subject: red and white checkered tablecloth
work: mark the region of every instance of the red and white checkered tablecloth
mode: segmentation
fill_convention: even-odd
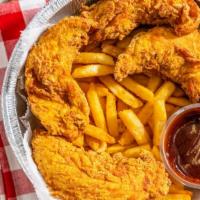
[[[7,64],[13,49],[19,37],[21,32],[27,25],[32,18],[47,2],[47,0],[16,0],[5,3],[0,3],[0,96],[3,79],[5,72]],[[5,133],[3,125],[1,111],[0,112],[0,200],[36,200],[37,198],[32,185],[31,184],[20,167],[5,136]]]

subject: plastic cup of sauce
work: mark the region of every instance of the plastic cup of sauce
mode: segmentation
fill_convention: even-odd
[[[166,168],[172,177],[186,186],[197,189],[200,189],[200,103],[192,104],[188,106],[182,108],[173,114],[169,119],[163,131],[161,138],[161,154]]]

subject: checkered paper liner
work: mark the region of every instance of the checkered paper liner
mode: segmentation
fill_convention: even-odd
[[[15,190],[11,191],[10,199],[36,199],[35,190],[39,199],[54,199],[49,193],[48,189],[31,157],[31,150],[29,144],[31,136],[31,130],[30,125],[31,119],[31,115],[26,103],[26,100],[22,92],[24,86],[23,67],[29,50],[44,30],[65,16],[74,14],[78,9],[82,0],[52,0],[49,4],[38,13],[27,27],[21,34],[21,36],[16,45],[13,52],[8,65],[2,90],[2,108],[4,121],[4,125],[6,130],[6,137],[4,137],[4,143],[7,143],[8,149],[2,143],[2,146],[6,153],[4,156],[7,161],[11,166],[6,177],[9,177],[13,179],[15,171],[25,172],[26,176],[23,173],[24,181],[26,178],[26,182],[21,182],[22,185],[29,185],[28,194],[22,193],[21,198],[16,192],[16,184],[19,184],[19,177],[23,176],[18,175],[16,181],[10,181],[9,184],[13,184]],[[2,35],[4,41],[9,41],[13,38],[18,39],[20,32],[15,31],[14,33],[6,31]],[[10,188],[5,186],[4,173],[0,173],[0,185],[2,181],[5,187],[1,190],[5,192],[5,188]],[[23,24],[15,24],[17,30],[23,30],[26,26]],[[2,56],[2,61],[3,65],[7,65],[7,56]],[[6,51],[5,47],[0,52],[6,52],[5,55],[11,55],[11,50]],[[24,0],[22,4],[25,8],[28,7]],[[12,46],[16,42],[10,42],[7,44]],[[195,200],[200,199],[200,196],[192,198]],[[31,19],[27,17],[26,21],[28,22]],[[33,187],[28,180],[28,178],[33,185]],[[0,18],[1,16],[1,8],[0,10]],[[26,113],[22,111],[26,109]],[[35,1],[40,3],[40,0]],[[7,136],[8,142],[6,139]],[[6,26],[5,22],[4,26]],[[17,160],[16,162],[15,156]],[[1,19],[0,24],[1,26]],[[28,195],[30,196],[23,196]]]

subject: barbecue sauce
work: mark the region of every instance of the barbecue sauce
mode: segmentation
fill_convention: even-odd
[[[168,130],[166,143],[165,146],[168,161],[171,166],[176,172],[180,176],[186,180],[195,183],[200,183],[200,109],[196,109],[198,110],[189,111],[183,114],[176,119],[171,125]]]

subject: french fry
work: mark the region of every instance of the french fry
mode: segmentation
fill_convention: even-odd
[[[185,92],[179,87],[176,87],[176,88],[173,94],[171,95],[174,97],[184,97],[185,96]]]
[[[132,38],[133,37],[129,36],[127,37],[122,40],[118,42],[117,43],[117,47],[122,48],[122,49],[127,48],[130,43],[132,39]]]
[[[119,83],[122,85],[127,89],[142,99],[148,101],[152,101],[154,97],[154,95],[152,91],[142,85],[141,85],[129,77],[128,77],[124,79],[122,79],[124,80]]]
[[[84,143],[84,136],[82,133],[81,135],[77,137],[73,142],[72,140],[72,144],[79,147],[83,147]]]
[[[153,130],[149,125],[145,125],[145,128],[147,132],[151,139],[153,136]]]
[[[100,103],[104,113],[104,116],[106,116],[106,98],[104,97],[99,97]],[[107,128],[107,127],[106,126],[106,128]],[[106,130],[107,132],[107,129]]]
[[[78,82],[78,83],[80,87],[84,93],[87,93],[90,85],[88,84],[90,83],[82,82]]]
[[[113,94],[109,93],[107,96],[106,105],[106,116],[107,124],[110,135],[112,135],[114,137],[118,137],[119,132],[118,131],[118,124],[117,115],[116,100],[115,96]]]
[[[163,197],[164,198],[160,200],[191,200],[191,196],[187,194],[168,194],[167,196]]]
[[[102,84],[101,83],[97,83],[95,84],[96,90],[97,92],[99,97],[103,97],[107,96],[109,92],[107,88]]]
[[[176,187],[177,188],[181,190],[184,190],[185,186],[184,188],[184,185],[177,181],[173,180],[173,183]]]
[[[118,112],[129,109],[129,106],[122,101],[118,99],[117,102],[117,110]]]
[[[99,100],[103,111],[104,112],[104,116],[106,116],[106,97],[99,96]]]
[[[78,67],[73,71],[72,76],[75,78],[82,78],[98,76],[102,76],[106,75],[113,74],[113,72],[114,68],[112,66],[99,64],[90,64],[92,65],[87,65],[79,67]]]
[[[184,190],[184,186],[181,184],[178,185],[174,183],[172,183],[170,187],[169,193],[171,191],[180,190]]]
[[[151,116],[148,121],[148,124],[152,131],[153,131],[153,129],[154,125],[152,116]]]
[[[151,102],[147,102],[141,109],[138,113],[138,116],[141,121],[144,125],[146,125],[152,115],[153,106],[154,102],[152,100]]]
[[[131,76],[133,79],[134,80],[140,84],[144,86],[147,86],[149,79],[148,77],[142,74],[136,74]]]
[[[120,134],[121,134],[127,130],[124,124],[120,118],[118,118],[118,129]]]
[[[78,79],[78,82],[93,83],[96,83],[98,79],[96,78],[98,77],[86,77],[88,78],[84,78]]]
[[[85,134],[97,139],[101,141],[106,142],[110,144],[114,144],[115,142],[115,138],[114,138],[111,136],[104,130],[95,126],[91,125],[87,125],[85,129],[84,128],[84,132]]]
[[[126,110],[119,112],[119,116],[122,121],[128,130],[133,136],[138,145],[141,145],[149,143],[150,138],[144,126],[139,119],[135,113],[131,110]]]
[[[81,64],[73,64],[72,67],[71,71],[72,70],[73,72],[74,69],[82,66]]]
[[[123,132],[119,140],[118,141],[119,144],[123,146],[129,145],[134,143],[134,138],[131,133],[127,130]]]
[[[170,187],[169,193],[172,194],[186,194],[192,196],[192,192],[190,191],[178,188],[176,185],[172,184]]]
[[[147,88],[151,90],[153,92],[155,92],[158,88],[160,85],[162,81],[160,77],[158,76],[152,76],[149,80],[147,86]]]
[[[115,46],[110,44],[103,44],[102,47],[102,52],[108,54],[109,55],[117,58],[119,54],[120,54],[124,51],[118,47]]]
[[[170,194],[182,194],[189,195],[191,198],[193,193],[191,191],[187,190],[177,190],[173,192],[171,191],[170,190]]]
[[[128,148],[124,146],[122,146],[119,144],[115,144],[113,145],[109,147],[108,147],[106,151],[111,154],[112,154],[124,151],[124,150]]]
[[[175,90],[175,84],[169,81],[166,81],[157,91],[155,95],[155,99],[159,100],[163,100],[165,101],[172,95]]]
[[[102,53],[97,53],[87,52],[83,52],[79,54],[74,61],[74,63],[89,64],[98,64],[109,65],[113,66],[114,65],[114,61],[112,57],[106,54]]]
[[[160,100],[158,99],[166,101],[173,93],[175,89],[175,84],[171,83],[173,82],[168,81],[164,83],[157,91],[154,98],[156,100]],[[153,105],[154,105],[153,101],[146,103],[144,107],[142,108],[138,114],[139,119],[141,120],[143,124],[146,124],[151,116],[153,111]]]
[[[93,150],[99,153],[104,152],[106,151],[107,147],[107,143],[99,140],[95,138],[91,137],[87,135],[85,137],[86,144]]]
[[[165,107],[165,103],[164,100],[156,100],[154,104],[153,115],[153,124],[154,128],[153,129],[153,143],[155,146],[159,146],[160,142],[160,140],[161,134],[167,120],[167,116]]]
[[[184,185],[176,180],[175,178],[174,180],[174,177],[169,175],[170,180],[172,181],[172,185],[174,185],[177,189],[184,190]]]
[[[87,135],[85,137],[86,144],[93,150],[96,151],[99,149],[100,145],[99,139],[98,141],[96,138],[91,137]]]
[[[101,106],[101,105],[98,95],[96,91],[95,86],[93,83],[91,83],[89,89],[87,93],[87,97],[91,112],[96,126],[105,130],[106,131],[107,131],[106,122],[103,110]]]
[[[125,103],[133,108],[137,108],[142,106],[143,104],[141,100],[140,100],[130,93],[119,84],[110,76],[105,76],[103,77],[99,77],[99,79],[103,84],[107,86],[110,91],[121,100]]]
[[[128,157],[132,157],[135,158],[139,157],[142,152],[145,151],[145,150],[150,152],[151,150],[151,148],[149,144],[146,145],[138,146],[131,148],[130,148],[125,151],[124,150],[124,154],[123,152],[124,156]]]
[[[105,142],[101,142],[99,147],[97,151],[98,153],[105,152],[107,148],[107,143]]]
[[[138,114],[140,112],[141,108],[134,108],[133,110],[133,108],[131,109],[135,112],[134,113]]]
[[[152,151],[153,154],[156,160],[161,161],[162,160],[161,157],[160,152],[157,146],[153,146]]]
[[[192,103],[187,99],[182,97],[183,98],[171,97],[168,99],[167,98],[167,103],[170,103],[174,105],[182,107],[182,106],[186,106]]]

